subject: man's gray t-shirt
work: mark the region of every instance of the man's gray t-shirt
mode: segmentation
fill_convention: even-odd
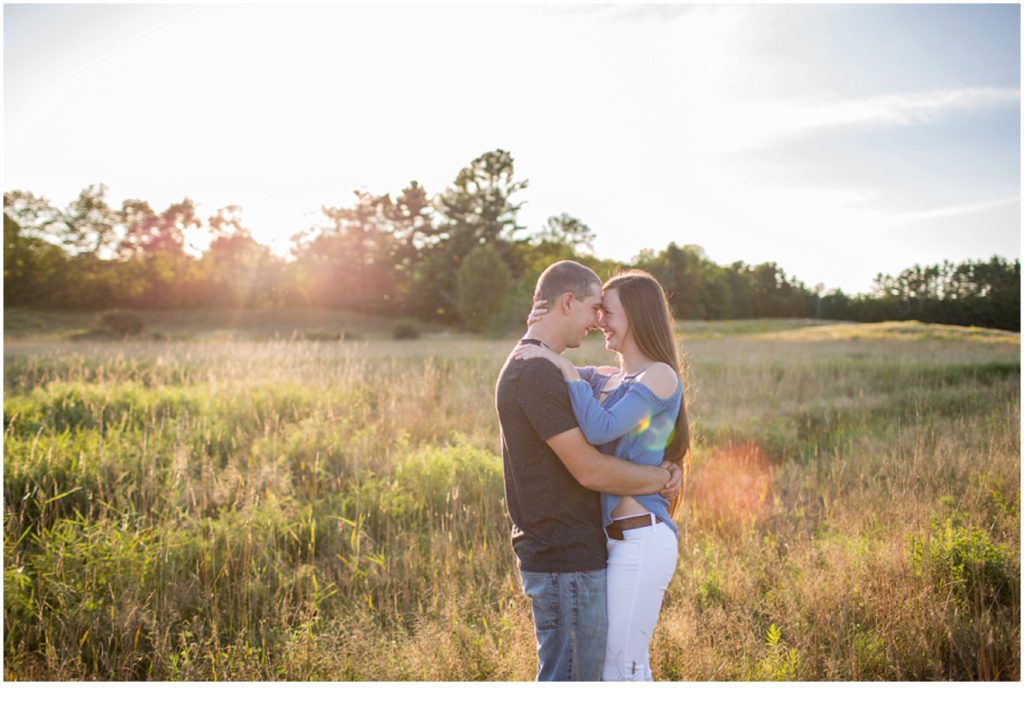
[[[600,495],[579,485],[545,440],[578,426],[562,375],[553,364],[543,359],[513,360],[510,355],[499,375],[496,388],[496,404],[501,430],[506,504],[513,524],[512,542],[522,570],[533,572],[564,572],[600,570],[606,568],[606,538],[601,526]]]

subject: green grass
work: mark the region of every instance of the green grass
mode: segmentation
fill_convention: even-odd
[[[995,329],[976,327],[964,327],[936,324],[929,324],[918,321],[890,321],[873,324],[864,324],[845,322],[817,323],[813,325],[797,326],[764,332],[763,336],[797,340],[844,340],[851,341],[871,339],[899,340],[921,342],[937,340],[989,343],[1000,343],[1019,346],[1019,333]]]
[[[677,321],[679,333],[684,340],[711,339],[760,335],[782,333],[810,328],[831,327],[844,322],[837,322],[825,320],[797,319],[743,319],[723,321]]]
[[[163,341],[66,341],[51,327],[5,339],[4,458],[4,666],[6,679],[531,679],[535,647],[528,603],[520,592],[504,509],[493,383],[511,342],[452,335],[397,342],[355,324],[363,340],[336,342],[276,339],[250,318],[233,341],[212,317],[174,321],[189,331]],[[695,439],[680,534],[680,561],[651,647],[657,679],[1020,679],[1020,336],[943,328],[767,322],[681,325],[687,362],[686,387]],[[568,355],[581,364],[611,362],[599,339],[594,336]]]

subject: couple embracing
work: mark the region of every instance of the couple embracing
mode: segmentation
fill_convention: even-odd
[[[615,276],[602,286],[597,273],[574,261],[560,261],[544,271],[537,283],[528,329],[502,368],[496,386],[496,403],[501,430],[506,502],[512,524],[512,539],[524,592],[531,600],[538,647],[538,680],[651,680],[648,649],[664,595],[677,563],[677,530],[672,518],[681,488],[681,465],[690,441],[670,308],[661,285],[649,274],[635,270]],[[607,349],[618,353],[619,367],[576,367],[560,354],[567,348],[577,348],[590,330],[601,328]]]

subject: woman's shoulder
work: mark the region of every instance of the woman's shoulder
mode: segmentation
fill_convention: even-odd
[[[638,379],[645,386],[649,389],[660,399],[667,399],[673,396],[679,386],[680,381],[677,371],[667,364],[662,362],[657,362],[647,368]]]

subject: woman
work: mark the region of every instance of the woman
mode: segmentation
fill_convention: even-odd
[[[663,289],[652,276],[642,271],[629,271],[613,277],[603,287],[601,323],[606,347],[619,355],[620,367],[574,367],[571,362],[546,348],[534,345],[520,346],[513,355],[523,359],[542,358],[556,364],[567,381],[573,409],[585,437],[602,450],[632,462],[657,465],[666,460],[682,464],[690,442],[670,309]],[[630,497],[602,494],[602,509],[608,540],[608,631],[603,680],[651,680],[649,646],[664,594],[677,564],[677,529],[671,517],[678,504],[670,504],[658,494]],[[531,313],[531,323],[546,311],[540,302]]]

